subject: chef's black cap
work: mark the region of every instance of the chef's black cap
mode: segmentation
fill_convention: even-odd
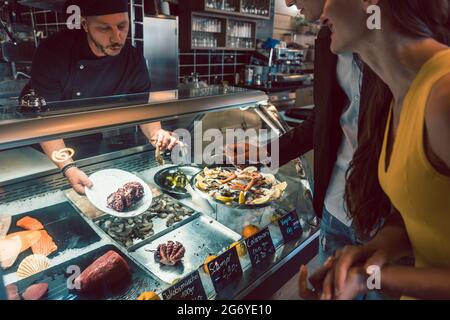
[[[128,0],[67,0],[65,5],[65,9],[66,8],[71,5],[78,5],[81,10],[81,15],[85,17],[92,16],[99,16],[127,12],[129,11]]]

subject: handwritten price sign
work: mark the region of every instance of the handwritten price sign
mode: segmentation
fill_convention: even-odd
[[[201,281],[200,276],[198,271],[195,271],[181,280],[181,281],[177,283],[171,287],[165,290],[162,294],[164,300],[207,300],[207,296]]]
[[[208,268],[210,272],[210,276],[213,283],[215,289],[218,293],[226,287],[236,279],[241,277],[243,273],[242,269],[236,249],[236,247],[234,247],[227,251],[209,263],[208,264]]]
[[[246,244],[252,265],[255,268],[263,264],[275,253],[275,250],[272,238],[271,239],[270,231],[266,228],[260,232],[246,239]]]
[[[302,235],[303,231],[296,211],[295,210],[291,212],[280,218],[278,222],[281,230],[284,242],[285,243],[287,243],[298,238]]]

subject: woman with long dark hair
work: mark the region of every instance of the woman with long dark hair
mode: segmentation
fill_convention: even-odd
[[[332,52],[356,52],[385,83],[374,90],[373,105],[367,115],[369,121],[349,170],[345,197],[348,205],[349,213],[360,233],[364,235],[384,220],[384,225],[375,238],[362,246],[350,246],[345,248],[312,277],[323,299],[350,299],[369,290],[366,281],[371,271],[375,288],[415,298],[450,298],[450,71],[449,24],[450,6],[448,0],[327,0],[322,19],[330,28],[333,34],[331,46]],[[370,194],[377,194],[379,187],[383,189],[392,203],[393,209],[391,215],[382,215],[377,201]],[[368,10],[371,5],[377,5],[381,13],[381,30],[370,30],[367,26]],[[415,267],[398,266],[391,263],[406,255],[414,255]],[[300,288],[305,291],[305,268],[302,266]],[[378,172],[379,182],[367,178],[369,173]],[[389,110],[377,109],[377,105],[384,106],[386,101],[391,101]]]

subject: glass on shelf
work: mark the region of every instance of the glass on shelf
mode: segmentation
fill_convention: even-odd
[[[237,10],[236,5],[235,7],[236,2],[235,1],[227,0],[206,0],[205,3],[206,8],[211,9],[225,11],[232,12],[236,12]]]
[[[269,14],[269,7],[267,7],[271,4],[266,0],[243,0],[241,6],[241,12],[246,14],[250,14],[262,16],[268,16]]]
[[[222,33],[222,24],[220,20],[219,19],[209,18],[198,17],[194,17],[193,19],[192,26],[192,30],[198,32]]]
[[[193,35],[192,42],[192,47],[201,48],[213,48],[218,47],[218,40],[215,36],[214,34],[202,33],[198,33]]]
[[[238,21],[230,21],[227,29],[228,33],[227,42],[229,47],[234,48],[245,49],[249,49],[253,48],[253,27],[251,23]]]
[[[253,39],[234,37],[228,37],[228,45],[230,48],[241,49],[252,49],[253,47]]]
[[[236,22],[230,21],[229,27],[228,30],[230,37],[248,38],[252,38],[252,25],[251,23],[241,22]]]

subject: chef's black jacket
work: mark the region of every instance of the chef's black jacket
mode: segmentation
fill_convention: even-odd
[[[150,78],[146,63],[142,54],[128,42],[127,42],[118,56],[96,57],[89,47],[85,30],[67,30],[58,33],[47,39],[42,41],[35,54],[32,66],[32,75],[29,85],[26,89],[31,88],[35,90],[37,94],[45,98],[47,102],[108,96],[126,94],[141,93],[150,91]]]

